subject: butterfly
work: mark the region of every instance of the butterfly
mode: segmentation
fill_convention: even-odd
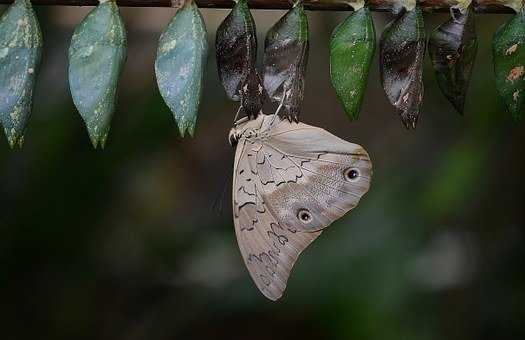
[[[372,173],[372,165],[368,154],[361,146],[343,140],[320,128],[281,118],[276,114],[266,115],[261,112],[255,119],[242,118],[236,122],[230,132],[230,143],[236,147],[233,182],[233,212],[236,236],[242,256],[252,278],[259,290],[269,299],[276,300],[282,296],[293,266],[301,252],[321,234],[322,230],[356,206],[361,198],[369,189]]]

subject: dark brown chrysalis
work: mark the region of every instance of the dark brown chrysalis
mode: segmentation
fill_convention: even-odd
[[[308,26],[307,17],[304,11],[302,1],[297,1],[291,10],[286,13],[268,32],[266,36],[263,64],[264,86],[271,100],[278,103],[282,101],[284,107],[278,114],[292,121],[298,121],[298,117],[300,112],[304,96],[304,88],[306,68],[308,57]]]
[[[474,14],[472,10],[468,9],[464,14],[452,12],[452,18],[437,28],[430,37],[428,47],[433,66],[435,70],[438,84],[442,92],[460,114],[463,114],[465,100],[474,63],[478,46],[475,29]]]
[[[217,30],[216,39],[216,55],[219,77],[229,98],[235,101],[240,101],[243,108],[247,115],[251,118],[256,117],[262,109],[263,97],[263,91],[262,83],[255,67],[257,51],[257,47],[256,30],[254,21],[247,4],[247,0],[239,0],[230,13],[220,25]]]
[[[423,98],[424,90],[422,76],[426,42],[423,18],[420,7],[416,6],[413,10],[404,10],[385,28],[380,41],[380,72],[382,85],[391,104],[399,111],[402,121],[408,130],[416,127]]]

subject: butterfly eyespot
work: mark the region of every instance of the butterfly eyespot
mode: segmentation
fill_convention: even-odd
[[[298,212],[297,216],[300,221],[306,224],[307,223],[311,222],[312,218],[312,216],[311,214],[308,210],[304,209],[303,209]]]
[[[346,179],[350,181],[354,181],[358,179],[359,175],[360,175],[358,170],[354,168],[351,168],[346,170],[344,175]]]

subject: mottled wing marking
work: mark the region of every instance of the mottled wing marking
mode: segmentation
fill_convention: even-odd
[[[284,226],[290,229],[299,229],[303,231],[316,231],[324,228],[342,216],[357,205],[360,199],[369,189],[372,172],[371,163],[368,155],[364,149],[358,145],[344,141],[322,129],[300,123],[292,123],[283,120],[274,128],[268,139],[263,141],[259,152],[264,153],[269,161],[258,163],[257,173],[265,173],[273,170],[263,168],[287,164],[287,173],[280,176],[280,181],[269,182],[261,191],[269,209]],[[308,223],[298,223],[297,214],[303,209],[308,209],[313,215],[313,219]],[[350,181],[345,178],[345,172],[350,169],[356,169],[360,175],[354,180]],[[279,164],[275,165],[274,159],[279,159]]]
[[[251,160],[255,158],[254,150],[260,148],[262,144],[245,141],[238,148],[237,163],[234,175],[234,187],[233,204],[236,235],[241,253],[252,278],[261,292],[271,300],[276,300],[282,296],[291,270],[299,255],[321,232],[307,233],[298,233],[294,230],[285,229],[272,215],[266,207],[261,194],[256,183],[259,179],[253,168],[254,164]]]
[[[367,153],[361,147],[338,138],[324,130],[304,124],[280,121],[265,135],[265,128],[269,126],[270,116],[266,116],[257,131],[258,135],[248,138],[242,138],[237,149],[235,172],[233,202],[236,233],[241,252],[252,277],[259,289],[270,299],[275,300],[282,295],[291,270],[300,253],[320,234],[322,230],[357,205],[360,199],[368,190],[372,173],[371,163]],[[356,169],[359,175],[353,180],[348,180],[345,175],[349,169]],[[309,211],[311,220],[301,222],[299,212]]]

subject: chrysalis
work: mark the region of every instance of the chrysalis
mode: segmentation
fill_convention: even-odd
[[[477,41],[474,20],[474,14],[472,10],[467,9],[464,14],[453,15],[451,19],[441,25],[434,31],[430,37],[428,46],[429,52],[436,75],[439,87],[445,96],[452,104],[459,113],[463,114],[465,99],[477,51]]]
[[[74,104],[85,122],[92,143],[95,148],[99,145],[104,148],[109,130],[111,120],[114,110],[119,77],[126,59],[126,34],[124,25],[117,6],[115,0],[106,0],[99,3],[75,29],[69,50],[69,82]]]
[[[36,76],[40,62],[42,47],[42,37],[39,25],[29,0],[16,0],[3,14],[0,20],[0,118],[11,149],[17,145],[21,148],[24,138],[24,134],[31,112],[33,94]]]
[[[160,93],[171,110],[178,125],[182,137],[186,131],[193,137],[202,92],[208,49],[206,28],[202,17],[194,1],[187,1],[177,12],[160,38],[155,65],[155,70]]]
[[[287,119],[297,121],[301,108],[304,96],[304,81],[308,57],[308,26],[307,17],[304,11],[302,1],[297,1],[291,10],[286,13],[268,32],[266,36],[263,64],[264,70],[264,87],[273,102],[283,102],[283,109],[279,114]]]
[[[402,120],[407,129],[415,128],[418,120],[419,112],[422,103],[424,90],[422,77],[423,73],[423,63],[426,43],[423,18],[420,7],[416,6],[412,9],[403,9],[394,21],[388,24],[381,37],[380,44],[380,74],[383,87],[391,104],[399,110]]]
[[[492,45],[497,89],[500,95],[503,99],[514,120],[518,121],[522,119],[524,114],[525,100],[525,6],[518,13],[508,21],[495,33]]]
[[[248,116],[252,118],[258,115],[262,107],[262,102],[263,88],[255,67],[257,50],[256,30],[254,21],[247,4],[247,0],[239,0],[229,14],[217,29],[216,40],[216,55],[219,77],[229,98],[236,101],[241,101],[241,104]]]
[[[366,87],[370,65],[375,51],[375,46],[376,42],[374,24],[368,7],[359,7],[357,4],[354,8],[355,12],[351,14],[334,29],[330,44],[330,71],[331,81],[339,100],[342,104],[346,113],[351,120],[358,119],[363,98]]]

